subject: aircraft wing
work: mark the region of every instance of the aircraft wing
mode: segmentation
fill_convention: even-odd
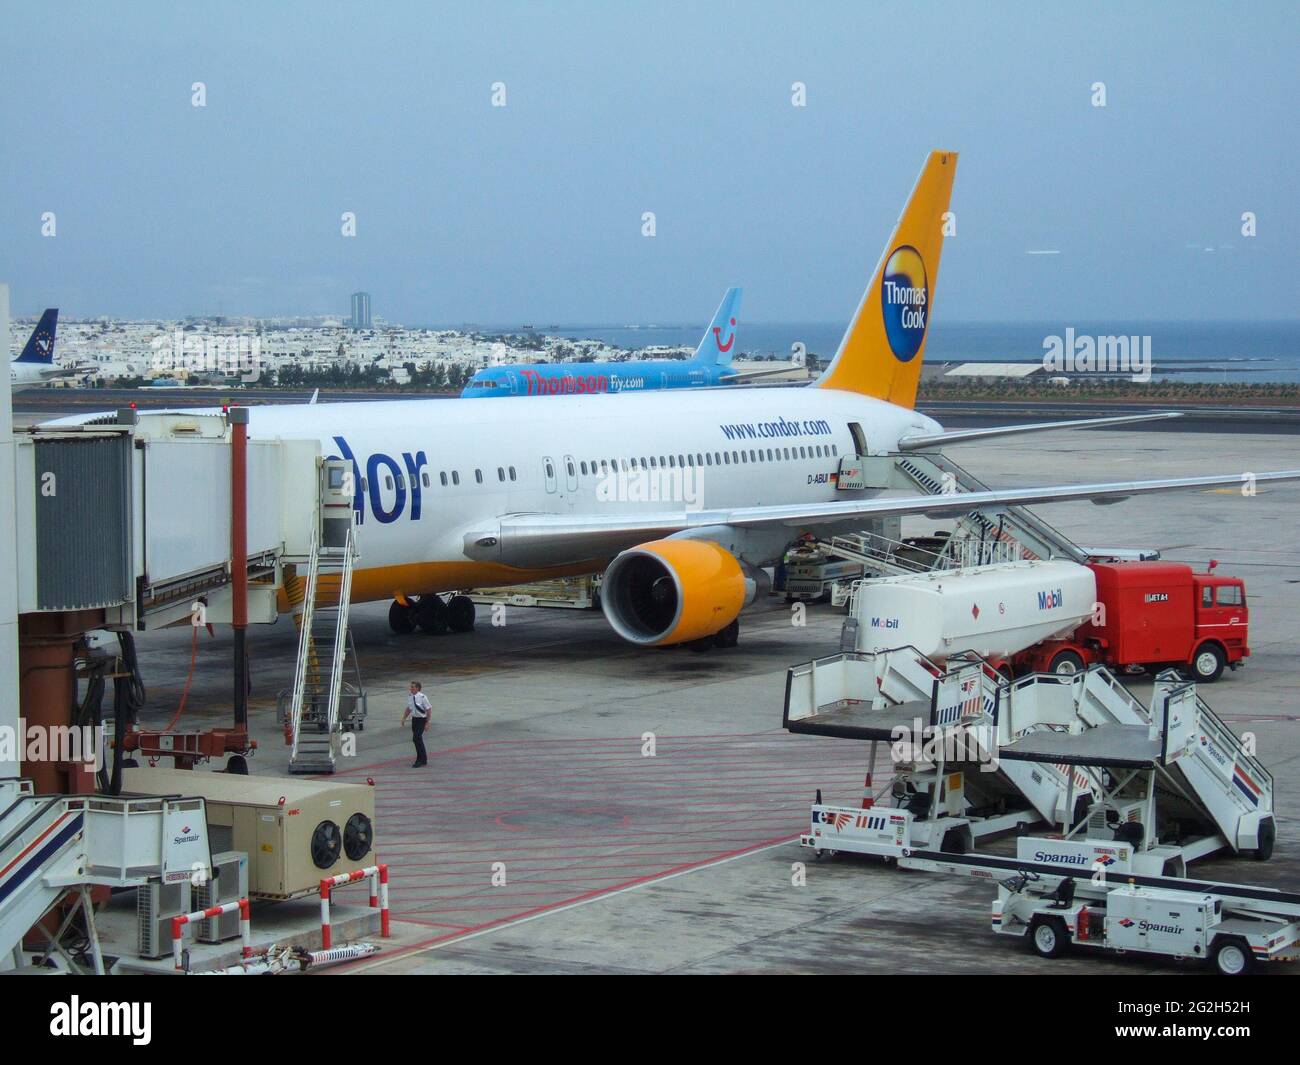
[[[905,437],[899,441],[899,451],[907,452],[1021,433],[1093,427],[1178,418],[1182,416],[1182,412],[1158,412],[1061,421],[999,426],[951,431]]]
[[[1300,470],[1137,481],[1032,487],[932,495],[855,499],[839,501],[692,511],[684,509],[605,517],[599,515],[505,514],[492,523],[476,525],[464,533],[464,552],[469,558],[515,566],[547,565],[607,558],[647,540],[692,532],[706,535],[708,529],[720,527],[751,528],[786,526],[794,539],[797,531],[849,524],[860,519],[890,515],[920,514],[943,516],[975,510],[999,510],[1013,506],[1086,499],[1100,505],[1115,503],[1135,495],[1214,488],[1248,488],[1261,483],[1300,480]]]

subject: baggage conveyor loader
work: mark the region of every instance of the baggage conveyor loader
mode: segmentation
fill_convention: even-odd
[[[1076,947],[1122,953],[1130,952],[1208,961],[1222,975],[1241,975],[1261,961],[1293,961],[1300,957],[1300,894],[1255,886],[1116,872],[1107,866],[1079,877],[1033,857],[1040,841],[1031,837],[1018,840],[1019,857],[912,851],[898,859],[900,868],[959,874],[998,882],[998,893],[991,910],[992,929],[996,934],[1023,937],[1038,956],[1052,959]]]
[[[1040,821],[1059,826],[1059,836],[1039,838],[1037,851],[1068,868],[1090,868],[1097,860],[1146,874],[1183,876],[1188,862],[1225,848],[1267,858],[1273,845],[1272,780],[1264,767],[1196,694],[1195,685],[1167,672],[1157,679],[1150,710],[1100,665],[1074,675],[1036,674],[1012,682],[973,653],[951,656],[944,671],[910,647],[872,654],[849,652],[792,668],[787,675],[785,725],[789,731],[870,740],[872,768],[880,740],[891,742],[896,771],[887,796],[867,795],[860,809],[815,802],[810,831],[800,841],[820,853],[844,850],[896,859],[913,849],[967,852],[975,841]]]

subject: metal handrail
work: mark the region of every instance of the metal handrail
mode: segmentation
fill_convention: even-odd
[[[327,712],[327,733],[333,737],[338,719],[338,713],[343,664],[346,653],[346,643],[348,632],[348,618],[354,557],[353,544],[354,530],[350,528],[345,539],[343,568],[339,586],[339,599],[336,614],[336,625]]]
[[[63,804],[68,797],[60,796],[49,797],[36,795],[22,796],[7,809],[12,811],[20,802],[36,802],[44,800],[43,804],[35,810],[18,826],[9,833],[0,843],[0,856],[4,853],[18,838],[47,812],[54,807]]]
[[[291,760],[297,756],[298,751],[302,711],[305,695],[307,662],[310,651],[312,617],[314,610],[319,561],[319,548],[317,532],[313,530],[310,549],[308,577],[305,585],[300,622],[299,644],[289,718],[292,736]]]

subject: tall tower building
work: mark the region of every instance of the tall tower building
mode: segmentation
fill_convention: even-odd
[[[351,295],[351,328],[356,330],[372,328],[371,311],[371,299],[369,294],[364,292],[356,292]]]

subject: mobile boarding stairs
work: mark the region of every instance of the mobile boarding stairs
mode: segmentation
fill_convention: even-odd
[[[154,880],[168,883],[212,877],[205,805],[203,798],[71,795],[34,795],[31,782],[21,778],[0,778],[0,970],[22,969],[29,964],[41,966],[56,953],[72,971],[105,972],[90,894],[92,886],[137,887]],[[32,952],[24,950],[24,936],[53,911],[47,924],[58,931],[45,931],[46,944]],[[84,949],[70,949],[64,941],[80,912],[82,926],[73,937],[86,944]]]
[[[790,668],[787,678],[784,723],[788,731],[871,741],[865,793],[860,808],[815,802],[810,831],[800,842],[820,852],[851,851],[898,859],[915,850],[965,854],[978,840],[1040,822],[1057,827],[1059,835],[1032,838],[1047,861],[1088,869],[1097,861],[1145,874],[1183,876],[1188,862],[1225,848],[1268,858],[1275,838],[1272,777],[1196,692],[1195,685],[1168,671],[1156,679],[1150,708],[1126,690],[1105,667],[1097,665],[1075,675],[1034,674],[1011,681],[973,653],[953,656],[943,670],[910,646],[877,653],[846,652]],[[895,772],[884,788],[871,790],[879,743],[891,744]]]

